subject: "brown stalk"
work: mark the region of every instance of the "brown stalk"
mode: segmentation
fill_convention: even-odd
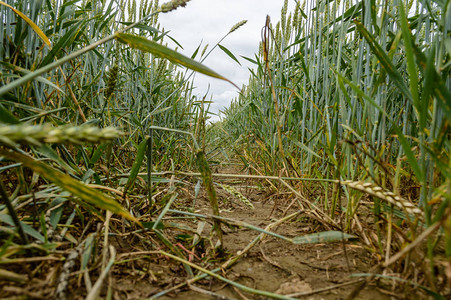
[[[208,196],[213,213],[216,216],[220,216],[219,207],[216,192],[213,183],[212,178],[212,174],[207,161],[203,150],[198,150],[197,155],[197,162],[200,173],[206,189],[208,194]],[[223,247],[223,235],[221,227],[221,221],[215,218],[213,229],[216,233],[220,244],[218,248],[219,252]]]
[[[81,118],[82,118],[83,122],[87,122],[87,120],[84,114],[76,97],[71,88],[70,84],[66,84],[67,87],[69,91],[71,97],[73,101],[77,108]],[[67,78],[60,65],[59,67],[58,67],[65,81],[67,82]]]

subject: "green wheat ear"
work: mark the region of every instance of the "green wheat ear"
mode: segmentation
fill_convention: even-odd
[[[175,10],[179,7],[185,7],[187,2],[191,1],[189,0],[172,0],[172,1],[162,4],[159,10],[164,13],[169,12],[173,10]]]
[[[10,125],[8,126],[0,126],[0,144],[2,144],[14,147],[20,143],[35,145],[39,145],[47,143],[51,144],[68,143],[81,144],[85,142],[96,143],[111,141],[121,135],[120,131],[113,127],[101,128],[93,126],[76,126],[68,125],[56,127],[53,127],[49,125]]]
[[[107,84],[105,95],[105,99],[109,99],[110,96],[114,93],[116,86],[119,73],[119,68],[117,64],[115,64],[110,71],[108,75],[108,79]]]
[[[254,209],[254,207],[252,203],[243,195],[233,187],[228,185],[222,184],[218,184],[220,187],[235,197],[242,202],[247,206],[252,209]]]
[[[247,20],[243,20],[237,23],[233,26],[232,27],[229,32],[229,34],[232,33],[237,30],[248,22]]]

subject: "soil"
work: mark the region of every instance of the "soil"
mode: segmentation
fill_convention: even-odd
[[[255,247],[233,267],[227,273],[227,278],[253,288],[286,295],[307,292],[356,280],[349,277],[352,273],[366,273],[371,265],[371,260],[368,254],[358,243],[346,245],[349,267],[343,250],[343,245],[339,243],[310,245],[296,245],[268,236],[260,245]],[[263,228],[271,222],[268,217],[273,207],[269,202],[265,205],[254,202],[255,210],[251,211],[244,208],[237,208],[222,215],[233,217],[237,220],[242,220]],[[225,235],[224,240],[227,251],[235,253],[241,250],[259,234],[250,230],[240,230]],[[357,284],[341,287],[315,295],[309,295],[307,299],[344,299]],[[201,287],[232,299],[239,299],[238,292],[229,286],[225,287],[222,283],[205,281]],[[160,299],[218,299],[211,296],[200,296],[198,292],[180,290]],[[288,237],[293,237],[303,232],[309,232],[309,228],[304,228],[299,225],[287,224],[279,227],[277,232]],[[373,286],[367,286],[356,299],[384,299],[388,298],[380,292]],[[255,295],[245,294],[249,299],[265,299]]]
[[[345,299],[358,284],[359,277],[351,277],[352,274],[368,272],[374,263],[370,255],[359,242],[298,245],[267,235],[262,241],[252,248],[230,269],[224,270],[220,274],[228,279],[254,289],[261,290],[302,299]],[[222,216],[263,228],[287,215],[296,211],[296,206],[286,210],[291,201],[287,195],[269,195],[253,187],[242,187],[253,182],[216,178],[215,182],[233,186],[250,200],[255,209],[248,207],[233,196],[219,187],[216,187]],[[134,299],[151,297],[189,279],[181,266],[175,266],[163,258],[151,267],[156,278],[152,279],[147,276],[140,278],[114,277],[115,299]],[[266,297],[244,292],[221,281],[211,278],[201,280],[190,286],[185,286],[170,292],[157,299],[266,299]],[[259,232],[245,228],[234,229],[224,228],[224,243],[226,252],[230,257],[241,251],[258,236]],[[277,227],[275,232],[290,238],[314,232],[321,229],[321,225],[301,214],[295,218]],[[388,293],[373,284],[365,285],[355,299],[389,299]],[[196,201],[195,213],[211,214],[206,194]],[[223,173],[233,174],[238,171],[234,168],[219,170]],[[224,262],[212,260],[211,264],[217,266]],[[208,232],[210,227],[202,232]],[[324,292],[317,292],[323,288]]]

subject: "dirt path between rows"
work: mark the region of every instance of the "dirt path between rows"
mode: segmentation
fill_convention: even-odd
[[[374,263],[362,244],[357,241],[342,243],[296,245],[272,236],[266,236],[232,267],[219,273],[228,279],[248,287],[302,299],[345,299],[358,284],[362,277],[351,277],[351,274],[366,273]],[[127,264],[127,269],[117,268],[112,277],[114,290],[113,297],[119,299],[138,299],[151,297],[189,279],[182,266],[164,257],[160,256],[141,260],[135,260]],[[287,215],[299,210],[296,204],[286,211],[287,206],[292,202],[289,194],[268,194],[258,189],[253,182],[246,180],[227,179],[223,178],[214,182],[234,187],[253,203],[254,209],[248,207],[218,185],[217,190],[222,216],[245,222],[263,228]],[[205,278],[189,286],[184,286],[165,294],[157,299],[266,299],[266,297],[245,292],[216,279]],[[272,229],[277,233],[290,238],[323,230],[318,222],[301,213],[291,220]],[[241,227],[232,229],[224,227],[224,243],[227,257],[237,254],[259,235],[257,231]],[[389,299],[388,295],[372,283],[360,291],[356,299]],[[196,202],[194,213],[207,214],[211,212],[206,196],[201,192]],[[195,251],[191,257],[197,265],[203,260],[201,251]],[[224,261],[210,259],[208,270],[221,265]],[[180,220],[186,226],[196,227],[194,221]],[[227,168],[219,171],[223,173],[236,172],[236,168]],[[194,201],[187,196],[185,205],[189,205]],[[138,269],[149,270],[143,273],[134,271]],[[188,253],[188,249],[180,244],[180,248]],[[209,227],[202,232],[208,235]]]

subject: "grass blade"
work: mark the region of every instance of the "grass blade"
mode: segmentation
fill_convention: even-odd
[[[135,181],[139,172],[139,170],[143,162],[147,143],[147,139],[144,139],[139,145],[137,155],[132,167],[130,176],[128,178],[124,191],[124,198],[126,195],[127,191],[131,188]]]
[[[52,182],[67,191],[80,198],[89,204],[93,205],[101,209],[109,210],[113,213],[120,215],[134,222],[138,222],[139,221],[128,213],[117,201],[94,189],[88,187],[84,184],[53,168],[22,154],[7,151],[4,149],[0,149],[0,154],[8,159],[21,163],[35,172],[39,174],[44,178]]]
[[[394,83],[404,95],[406,97],[411,100],[413,100],[412,94],[407,87],[401,75],[393,64],[388,56],[372,35],[368,31],[359,21],[355,20],[354,22],[359,32],[361,33],[368,43],[372,51],[377,57],[384,68]]]
[[[135,35],[122,33],[117,33],[115,36],[116,40],[128,45],[133,48],[138,49],[142,51],[148,52],[160,57],[165,58],[176,64],[179,64],[185,67],[203,74],[209,76],[223,80],[227,81],[239,89],[239,87],[233,83],[233,82],[200,63],[189,58],[169,48],[150,40]]]
[[[46,45],[50,47],[51,45],[50,41],[48,38],[40,28],[30,19],[24,14],[20,11],[11,6],[6,3],[2,1],[0,1],[0,5],[3,5],[11,9],[20,17],[26,22],[28,23],[31,28],[35,31],[44,42]]]
[[[234,60],[241,66],[240,62],[238,60],[233,54],[232,52],[225,47],[219,44],[218,43],[219,48],[225,52],[228,56]]]

